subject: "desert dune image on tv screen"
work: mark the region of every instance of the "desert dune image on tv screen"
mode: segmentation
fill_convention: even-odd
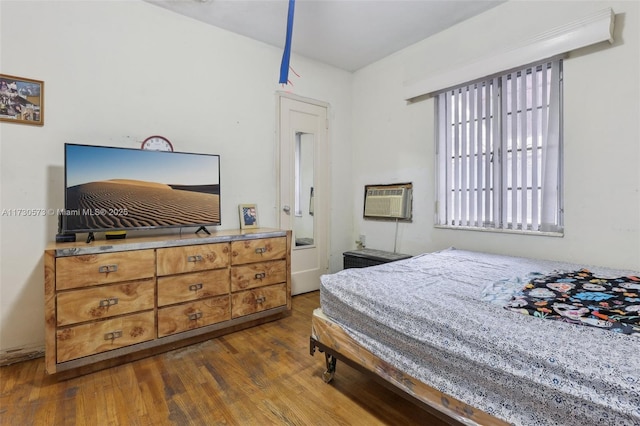
[[[215,155],[151,151],[66,144],[66,231],[88,231],[120,229],[212,225],[220,223],[220,212],[219,157]]]

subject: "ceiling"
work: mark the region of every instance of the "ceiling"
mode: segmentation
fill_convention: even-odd
[[[291,51],[297,54],[352,72],[359,69],[501,3],[506,0],[348,0],[296,0]],[[288,9],[288,0],[144,0],[180,14],[283,49],[285,39]]]

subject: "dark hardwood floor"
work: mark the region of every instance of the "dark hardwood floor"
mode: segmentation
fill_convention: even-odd
[[[312,310],[319,306],[318,291],[293,297],[293,314],[283,319],[183,348],[67,380],[56,379],[45,374],[43,358],[0,367],[0,424],[6,425],[291,425],[439,425],[443,423],[361,373],[340,362],[332,384],[323,383],[322,376],[325,366],[323,354],[309,355],[309,339]]]

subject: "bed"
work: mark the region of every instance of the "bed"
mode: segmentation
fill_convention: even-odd
[[[324,352],[327,369],[322,376],[327,383],[334,379],[338,359],[372,374],[375,378],[451,424],[514,425],[640,425],[640,275],[636,272],[451,249],[367,268],[345,270],[321,278],[320,307],[313,312],[310,353]],[[571,293],[573,303],[567,297],[571,286],[584,288],[579,296]],[[544,292],[550,289],[565,299],[555,300]],[[627,302],[613,306],[617,296]],[[604,295],[603,287],[613,291],[610,297]],[[614,322],[624,323],[624,327],[610,326]]]

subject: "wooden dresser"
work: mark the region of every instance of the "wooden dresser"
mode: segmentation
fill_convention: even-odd
[[[220,231],[208,236],[168,236],[51,244],[45,251],[45,363],[48,374],[83,368],[84,371],[128,361],[283,317],[291,312],[291,231],[259,228],[247,230]]]

